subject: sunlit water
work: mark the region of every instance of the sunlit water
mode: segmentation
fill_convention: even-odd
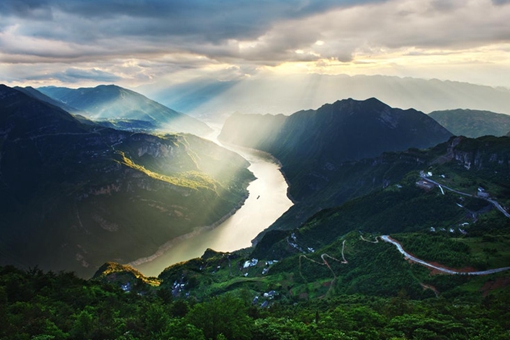
[[[287,196],[287,184],[279,169],[279,165],[268,155],[255,151],[226,146],[230,150],[237,152],[251,163],[249,169],[257,179],[251,182],[248,188],[249,196],[242,207],[232,216],[213,230],[209,230],[193,236],[166,245],[164,252],[160,251],[158,256],[152,256],[150,262],[136,261],[130,264],[147,276],[157,276],[167,267],[173,264],[201,256],[208,247],[217,251],[232,251],[251,246],[251,241],[262,231],[268,227],[293,205]],[[220,130],[216,127],[217,132],[211,140],[217,142],[216,137]]]

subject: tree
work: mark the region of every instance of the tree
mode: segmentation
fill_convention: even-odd
[[[251,320],[247,314],[247,307],[243,301],[228,294],[215,297],[206,302],[194,306],[186,316],[187,322],[202,330],[206,339],[217,339],[220,334],[229,339],[251,339]]]

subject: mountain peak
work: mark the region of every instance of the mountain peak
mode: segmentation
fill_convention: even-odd
[[[129,90],[114,84],[103,84],[99,85],[92,89],[106,91],[115,91],[120,92],[125,91],[129,91]],[[85,89],[91,89],[89,88],[82,88]],[[140,95],[139,93],[138,95]]]
[[[350,98],[323,105],[317,110],[300,111],[288,117],[283,121],[267,122],[268,118],[260,116],[257,123],[256,117],[236,116],[230,118],[225,124],[222,136],[227,141],[249,147],[259,147],[279,158],[282,163],[291,162],[302,162],[302,159],[318,159],[322,162],[333,164],[377,156],[386,151],[400,151],[411,147],[426,148],[447,140],[452,134],[425,114],[415,110],[405,110],[393,108],[375,98],[360,100]],[[266,121],[263,125],[262,120]]]
[[[4,95],[3,96],[10,94],[13,94],[17,92],[16,90],[3,84],[0,84],[0,95]]]
[[[332,107],[336,110],[360,110],[367,111],[380,110],[384,108],[389,108],[391,107],[381,101],[374,97],[363,100],[359,100],[351,98],[346,99],[338,100],[331,104],[325,104],[316,111],[319,111],[328,107]]]
[[[9,133],[17,134],[19,136],[29,136],[33,137],[53,133],[58,130],[62,132],[71,133],[83,132],[88,129],[78,122],[72,115],[58,107],[44,101],[37,99],[24,89],[15,89],[4,85],[0,85],[0,98],[2,101],[0,104],[0,122],[12,124],[13,128]]]

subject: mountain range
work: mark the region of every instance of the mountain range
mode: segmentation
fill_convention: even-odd
[[[91,275],[102,263],[112,259],[122,262],[128,262],[153,253],[166,241],[214,224],[237,209],[247,196],[246,186],[253,176],[247,169],[248,163],[238,155],[193,135],[166,135],[158,136],[109,129],[93,123],[83,124],[66,111],[18,90],[2,85],[0,89],[0,206],[0,249],[2,263],[16,263],[26,267],[39,265],[42,269],[73,270],[84,276]]]
[[[509,320],[510,202],[510,137],[483,136],[477,139],[454,135],[430,116],[415,110],[395,109],[374,98],[362,101],[347,99],[289,115],[233,115],[226,122],[220,136],[223,141],[268,152],[280,161],[295,205],[257,238],[252,247],[227,253],[209,249],[200,257],[169,266],[157,277],[147,277],[125,263],[154,254],[169,240],[190,237],[219,223],[243,204],[252,176],[243,157],[192,134],[150,134],[139,131],[160,130],[145,114],[105,120],[78,107],[53,99],[31,88],[14,89],[0,84],[0,314],[4,319],[0,337],[8,339],[103,339],[107,338],[130,339],[321,339],[325,338],[374,339],[412,339],[509,338]],[[143,106],[137,96],[130,95],[118,113],[130,111],[128,102]],[[84,106],[97,95],[93,91],[75,102]],[[120,88],[97,87],[97,93],[119,93]],[[85,281],[61,269],[70,270],[91,280]],[[104,101],[94,107],[100,116]],[[487,113],[490,121],[499,117]],[[111,128],[121,125],[126,131]]]
[[[426,115],[415,110],[394,109],[374,98],[363,101],[348,99],[325,105],[316,110],[299,111],[289,116],[279,115],[275,116],[247,115],[235,114],[226,121],[219,138],[226,142],[259,149],[271,153],[282,162],[284,171],[287,164],[306,161],[319,162],[319,167],[326,167],[329,161],[333,167],[344,161],[349,161],[376,156],[386,151],[400,151],[411,147],[426,148],[447,140],[452,134]]]
[[[485,86],[467,83],[443,80],[374,75],[333,75],[317,74],[295,75],[260,75],[229,80],[220,80],[213,78],[199,78],[169,86],[167,85],[139,87],[138,91],[166,105],[196,117],[223,120],[234,113],[281,114],[289,115],[301,109],[315,109],[326,103],[330,103],[343,98],[353,98],[359,100],[375,97],[393,107],[404,108],[413,108],[426,113],[433,111],[466,108],[474,110],[486,110],[510,114],[510,90],[506,88]]]
[[[44,98],[38,98],[56,105],[69,112],[78,114],[107,126],[128,129],[169,132],[179,132],[192,133],[198,135],[206,135],[212,131],[206,124],[196,119],[173,110],[133,91],[114,85],[100,85],[94,88],[85,88],[73,89],[62,87],[43,87],[36,89],[51,99],[51,102]]]
[[[286,225],[294,227],[319,209],[329,206],[334,206],[374,188],[383,186],[389,180],[390,168],[397,169],[395,165],[378,175],[359,177],[364,171],[356,170],[352,162],[379,156],[385,152],[400,151],[412,148],[427,148],[449,139],[453,135],[426,114],[417,111],[395,109],[373,98],[363,101],[349,99],[327,104],[316,110],[299,111],[289,116],[279,115],[233,115],[226,121],[219,137],[221,141],[257,149],[270,153],[281,162],[283,172],[289,184],[289,194],[296,204],[282,217],[291,216],[292,223],[286,220]],[[325,200],[324,191],[330,192]],[[317,195],[321,197],[314,199],[308,199]],[[389,163],[390,155],[384,163]]]

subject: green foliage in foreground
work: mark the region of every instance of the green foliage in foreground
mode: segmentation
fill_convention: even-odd
[[[489,339],[508,339],[510,335],[510,290],[504,290],[480,300],[432,298],[421,301],[410,300],[404,289],[392,297],[382,298],[359,295],[340,295],[333,298],[288,305],[276,303],[269,308],[259,308],[251,304],[251,299],[242,294],[238,296],[227,294],[210,298],[202,302],[191,300],[176,300],[163,294],[140,291],[124,292],[114,286],[80,279],[71,273],[44,273],[38,269],[23,271],[10,267],[2,267],[0,271],[0,312],[2,316],[1,339],[271,339]]]

